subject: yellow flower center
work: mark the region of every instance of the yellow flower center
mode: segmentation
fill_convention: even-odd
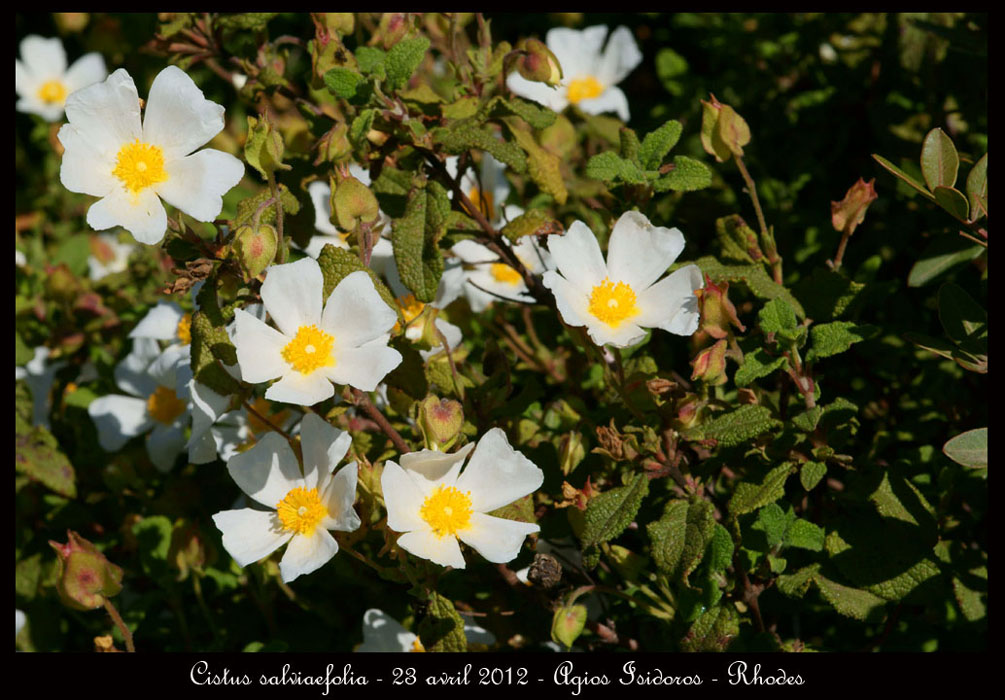
[[[426,498],[420,510],[420,515],[431,527],[435,535],[442,538],[447,535],[452,535],[469,527],[472,513],[472,507],[470,492],[462,492],[455,488],[441,485],[430,495]]]
[[[308,490],[303,487],[298,487],[290,490],[287,494],[276,506],[278,516],[284,529],[299,534],[313,532],[327,513],[327,509],[322,505],[317,488]]]
[[[177,335],[182,345],[189,345],[191,342],[191,314],[186,313],[179,322],[177,326]]]
[[[625,320],[637,315],[639,311],[636,304],[637,299],[634,291],[631,286],[623,282],[612,283],[608,277],[602,283],[594,287],[590,296],[589,310],[592,315],[601,321],[614,328],[618,326]]]
[[[490,268],[491,273],[496,281],[514,286],[518,285],[523,279],[519,273],[514,268],[502,263],[493,263]]]
[[[411,652],[424,652],[426,651],[419,638],[417,636],[412,645]]]
[[[168,176],[164,169],[164,159],[162,150],[158,147],[147,143],[142,143],[137,139],[132,143],[128,143],[119,150],[117,157],[117,163],[113,173],[132,194],[137,194],[149,186],[166,181]]]
[[[163,386],[158,386],[154,392],[147,400],[147,411],[151,418],[165,425],[172,425],[177,418],[184,412],[186,405],[171,389]]]
[[[604,92],[604,86],[597,79],[592,76],[586,76],[586,77],[574,79],[569,84],[567,93],[568,99],[572,104],[577,104],[582,100],[596,98]]]
[[[63,83],[57,80],[49,80],[41,85],[36,95],[44,102],[48,104],[64,104],[67,96],[67,91]]]
[[[474,186],[468,193],[468,197],[472,204],[478,209],[491,221],[494,217],[494,195],[490,192],[484,192]]]
[[[424,303],[418,301],[413,294],[410,293],[404,296],[396,298],[396,303],[405,321],[406,326],[410,325],[417,317],[421,315],[425,307]],[[400,332],[401,328],[401,322],[397,321],[393,329],[394,334]]]
[[[282,351],[282,356],[291,367],[302,374],[307,375],[322,367],[334,366],[335,362],[332,353],[335,338],[313,325],[300,327],[294,339],[288,343]]]

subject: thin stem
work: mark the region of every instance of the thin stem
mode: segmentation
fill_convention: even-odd
[[[259,420],[265,424],[271,429],[284,437],[287,441],[292,443],[292,437],[281,428],[277,426],[259,412],[246,400],[242,403],[246,409]]]
[[[959,235],[972,241],[986,248],[989,247],[987,243],[963,231],[959,231]],[[984,235],[986,236],[986,232]]]
[[[401,454],[411,453],[411,449],[402,437],[393,427],[387,419],[377,408],[372,402],[367,394],[358,389],[353,388],[353,393],[356,405],[362,407],[378,425],[385,434],[390,438],[392,442]]]
[[[841,267],[842,261],[846,246],[851,234],[850,229],[846,228],[842,232],[842,236],[835,256],[831,265],[832,269],[836,271]]]
[[[773,235],[767,226],[754,181],[745,167],[742,157],[736,155],[734,159],[741,174],[746,184],[748,193],[751,198],[759,224],[762,243],[765,249],[765,254],[772,267],[775,283],[782,284],[781,259],[778,255]]]
[[[456,367],[449,344],[449,342],[443,332],[435,324],[435,319],[433,323],[433,328],[441,344],[449,365],[455,390],[462,401],[465,399],[463,386],[459,380]]]
[[[104,606],[111,617],[114,623],[118,628],[122,634],[126,645],[127,651],[133,653],[136,651],[131,633],[115,607],[107,597],[103,597]]]

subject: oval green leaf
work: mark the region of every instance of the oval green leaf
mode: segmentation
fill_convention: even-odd
[[[988,437],[988,428],[980,428],[965,432],[949,440],[943,447],[944,454],[954,461],[966,467],[977,468],[988,467],[987,447]]]
[[[930,131],[924,140],[921,158],[922,172],[929,190],[934,190],[940,186],[952,188],[955,184],[959,165],[958,154],[952,141],[939,127]]]

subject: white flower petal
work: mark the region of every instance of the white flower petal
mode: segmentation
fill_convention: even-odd
[[[560,112],[568,105],[565,90],[549,86],[545,83],[528,80],[515,71],[507,77],[507,86],[514,93],[522,97],[539,103],[555,111]]]
[[[258,502],[273,509],[293,489],[304,485],[298,461],[286,440],[277,433],[269,432],[251,449],[235,456],[227,464],[227,470],[242,491]]]
[[[562,68],[564,78],[563,83],[567,84],[570,80],[586,76],[596,77],[596,72],[599,67],[601,52],[608,30],[605,25],[597,25],[578,30],[561,27],[551,28],[546,35],[546,44],[558,60]]]
[[[623,322],[616,327],[612,327],[601,321],[594,319],[587,326],[588,334],[596,345],[601,346],[610,344],[620,348],[629,347],[641,341],[645,335],[645,331],[634,321]]]
[[[118,395],[108,395],[96,399],[89,404],[88,412],[97,427],[99,444],[105,451],[114,452],[122,448],[130,438],[140,435],[151,428],[153,424],[146,414],[146,400]]]
[[[424,450],[408,453],[401,456],[400,461],[402,467],[417,486],[422,494],[423,499],[440,486],[453,486],[456,481],[464,459],[468,456],[475,447],[475,443],[469,443],[453,453],[447,453],[431,450]]]
[[[103,230],[117,226],[121,226],[129,231],[137,241],[151,245],[159,243],[163,238],[167,228],[167,215],[162,203],[152,188],[147,188],[134,195],[123,188],[115,188],[109,194],[92,205],[87,213],[87,223],[96,230]]]
[[[463,291],[465,284],[466,276],[462,265],[447,262],[437,290],[437,294],[431,305],[435,308],[444,308],[454,301]],[[394,286],[394,281],[388,278],[396,295],[400,294]],[[397,278],[397,270],[394,274]]]
[[[381,484],[387,515],[387,527],[398,532],[407,532],[429,527],[420,516],[420,510],[426,495],[408,472],[393,461],[385,461],[381,479]]]
[[[129,338],[151,338],[159,340],[175,340],[177,336],[178,325],[185,314],[179,305],[173,302],[166,302],[160,301],[152,308],[129,334]]]
[[[669,332],[681,335],[691,335],[697,330],[700,315],[697,298],[693,290],[704,288],[704,279],[700,269],[695,265],[688,265],[675,271],[643,292],[638,301],[641,314],[633,320],[646,327],[658,327]]]
[[[563,321],[569,326],[585,326],[596,321],[589,313],[589,297],[582,291],[555,271],[546,271],[542,278],[542,284],[551,291],[555,297],[557,307]]]
[[[417,635],[407,630],[398,622],[379,609],[368,609],[364,615],[362,629],[364,642],[355,648],[355,652],[410,652],[414,650],[414,642],[418,639]]]
[[[636,294],[640,293],[662,276],[684,249],[684,236],[678,229],[653,226],[645,216],[638,212],[630,211],[624,213],[615,224],[608,245],[607,265],[612,282],[622,281],[630,285]]]
[[[530,272],[540,275],[547,270],[555,269],[555,265],[550,253],[541,246],[534,235],[528,235],[520,238],[512,247],[518,258]]]
[[[265,307],[279,329],[292,340],[301,326],[320,325],[322,312],[323,277],[317,261],[311,258],[305,258],[292,263],[271,266],[268,270],[261,290],[261,294]]]
[[[279,381],[271,385],[265,394],[265,398],[274,401],[306,406],[310,406],[330,398],[334,395],[334,389],[324,370],[318,370],[306,375],[294,370],[289,370]]]
[[[449,350],[452,351],[461,343],[463,336],[461,329],[455,325],[438,317],[434,322],[435,326],[440,332],[446,340]],[[441,343],[433,346],[430,350],[420,350],[420,355],[424,362],[437,355],[443,352],[443,347]]]
[[[283,529],[276,513],[271,511],[262,511],[249,508],[237,510],[229,510],[216,513],[213,517],[214,522],[223,535],[222,539],[224,547],[239,566],[243,568],[267,556],[291,539],[294,534]]]
[[[356,490],[358,475],[358,466],[354,461],[341,469],[332,476],[320,494],[321,501],[327,508],[329,515],[321,521],[322,526],[327,530],[353,531],[359,528],[361,521],[353,506],[356,496]]]
[[[334,383],[348,385],[366,392],[373,391],[386,375],[398,366],[402,360],[402,355],[396,350],[387,346],[389,334],[385,334],[369,343],[353,348],[335,348],[335,366],[322,368],[318,373],[322,373]]]
[[[232,155],[213,149],[205,149],[189,156],[166,162],[165,169],[168,179],[156,186],[156,191],[164,200],[199,221],[211,222],[222,212],[222,196],[239,183],[245,172],[244,164]]]
[[[465,569],[465,562],[456,537],[450,536],[438,537],[430,529],[416,530],[401,535],[397,541],[397,546],[418,557],[427,559],[442,566],[451,566],[457,569]]]
[[[20,56],[27,70],[37,79],[43,81],[55,78],[61,78],[66,70],[66,55],[61,41],[57,38],[46,38],[36,35],[29,35],[22,40],[19,47]]]
[[[218,446],[216,437],[212,432],[208,430],[197,437],[193,434],[188,443],[188,461],[192,464],[205,464],[215,460],[218,452]]]
[[[577,106],[584,112],[588,114],[600,114],[608,112],[615,112],[623,122],[628,122],[630,115],[628,101],[622,90],[616,86],[608,85],[600,95],[594,98],[582,99]]]
[[[619,26],[611,35],[598,66],[596,77],[606,85],[615,85],[623,80],[641,63],[643,56],[630,30],[624,26]]]
[[[150,365],[160,356],[161,350],[156,340],[148,338],[138,338],[133,341],[131,352],[115,367],[114,375],[117,386],[124,391],[135,396],[147,397],[156,390],[157,381],[149,374]]]
[[[328,298],[321,316],[321,329],[335,337],[336,357],[345,349],[359,347],[388,334],[397,321],[397,314],[382,300],[367,271],[359,270],[344,277],[333,290]]]
[[[301,423],[301,441],[306,488],[311,489],[316,487],[332,473],[339,462],[346,453],[352,441],[351,435],[336,428],[315,413],[307,413]]]
[[[281,376],[289,371],[289,366],[282,356],[282,351],[291,340],[287,337],[246,311],[239,309],[235,311],[235,331],[233,339],[243,381],[251,383],[261,383]]]
[[[206,143],[224,128],[224,107],[206,99],[203,93],[186,73],[176,66],[167,66],[155,77],[149,93],[143,120],[143,141],[153,144],[164,150],[165,160],[184,157]]]
[[[504,563],[513,560],[519,553],[526,536],[540,530],[539,525],[490,516],[476,511],[471,517],[470,526],[458,532],[459,539],[473,548],[487,560],[494,563]]]
[[[469,645],[484,645],[488,646],[493,644],[497,641],[495,635],[491,632],[473,623],[466,621],[463,628],[465,636]]]
[[[70,66],[64,77],[64,82],[69,93],[96,83],[103,81],[108,75],[104,58],[100,53],[92,52],[81,57]]]
[[[338,552],[338,544],[328,531],[322,528],[317,528],[314,532],[293,535],[279,564],[282,579],[286,584],[302,575],[311,573],[327,563]]]
[[[482,513],[502,507],[537,490],[543,484],[544,476],[542,470],[520,452],[515,450],[509,443],[505,433],[499,428],[492,428],[480,439],[468,464],[455,483],[456,488],[462,491],[470,491],[473,511]]]
[[[69,95],[66,102],[66,113],[67,119],[80,136],[100,152],[110,154],[113,161],[122,146],[140,137],[142,132],[138,94],[133,80],[124,69],[118,69],[104,81],[76,91]]]
[[[608,270],[595,235],[583,222],[576,220],[563,235],[549,235],[547,241],[548,249],[557,268],[567,280],[588,297],[595,286],[599,285],[608,275]]]
[[[189,393],[191,399],[192,429],[190,445],[207,434],[211,426],[225,414],[230,403],[230,397],[221,395],[202,384],[193,380],[190,384]]]
[[[186,441],[182,428],[176,425],[168,426],[156,422],[147,440],[147,449],[149,457],[157,469],[166,473],[173,467],[177,457],[184,449]]]
[[[457,243],[451,248],[451,252],[465,263],[475,265],[495,262],[499,262],[499,256],[487,247],[467,238]]]
[[[329,184],[320,180],[311,182],[308,186],[308,192],[315,211],[315,229],[329,236],[338,236],[340,232],[331,221],[331,207],[330,203],[331,189]]]
[[[116,151],[101,149],[88,133],[80,131],[74,124],[63,124],[58,133],[58,138],[64,149],[60,170],[60,181],[69,191],[101,197],[120,188],[121,182],[111,173],[115,168]]]

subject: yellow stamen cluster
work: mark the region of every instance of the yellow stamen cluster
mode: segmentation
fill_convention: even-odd
[[[491,274],[496,281],[514,286],[518,285],[523,279],[521,275],[513,268],[505,264],[499,263],[493,263],[490,268]]]
[[[468,198],[475,207],[479,210],[491,221],[494,217],[494,195],[490,192],[485,192],[474,186],[468,194]]]
[[[63,83],[57,80],[49,80],[42,84],[38,90],[37,95],[42,101],[48,104],[64,104],[68,93]]]
[[[291,367],[302,374],[307,375],[322,367],[334,366],[335,362],[332,353],[335,338],[313,325],[300,327],[294,339],[287,344],[281,352],[283,358]]]
[[[178,323],[177,328],[177,335],[181,344],[188,345],[191,343],[191,314],[185,314]]]
[[[168,176],[164,169],[164,161],[163,152],[159,147],[141,142],[137,139],[132,143],[128,143],[121,148],[117,155],[117,163],[113,173],[132,194],[137,194],[148,187],[167,180]]]
[[[420,510],[420,515],[426,523],[430,525],[435,535],[442,538],[447,535],[454,535],[459,531],[469,527],[472,513],[472,504],[469,492],[462,492],[456,488],[441,485],[431,494],[426,498]]]
[[[604,92],[604,86],[597,79],[592,76],[586,76],[586,77],[574,79],[569,84],[567,93],[568,99],[572,104],[577,104],[582,100],[596,98]]]
[[[631,286],[623,282],[612,283],[608,277],[602,283],[594,287],[590,296],[589,311],[594,317],[614,328],[626,320],[638,314],[637,301],[636,295]]]
[[[405,321],[406,326],[410,325],[418,316],[420,316],[425,308],[425,304],[417,300],[413,294],[410,293],[404,296],[396,298],[396,303]],[[397,320],[392,332],[397,333],[401,331],[401,322]]]
[[[152,419],[169,426],[184,412],[186,405],[170,388],[159,385],[147,401],[147,412]]]
[[[303,487],[298,487],[290,490],[287,494],[276,506],[278,516],[284,529],[299,534],[303,534],[313,532],[327,513],[327,510],[321,502],[317,487],[309,490]]]
[[[417,636],[412,645],[411,652],[424,652],[426,651],[419,638]]]

